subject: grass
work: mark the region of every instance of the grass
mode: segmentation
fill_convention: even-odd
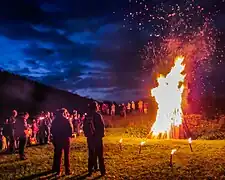
[[[193,141],[193,148],[194,152],[191,152],[187,143],[187,140],[147,140],[145,145],[143,146],[141,154],[138,154],[140,142],[146,139],[127,137],[123,137],[124,129],[118,128],[108,128],[104,140],[104,152],[107,175],[103,179],[175,179],[225,179],[225,140],[199,140]],[[33,179],[49,179],[54,178],[46,173],[51,169],[53,153],[53,145],[47,145],[45,146],[38,146],[30,147],[26,149],[28,160],[20,161],[17,154],[13,155],[0,155],[0,179],[18,179],[22,178]],[[60,179],[84,179],[83,175],[87,172],[87,155],[86,140],[84,137],[80,137],[72,140],[71,151],[71,170],[75,173],[71,176],[64,176]],[[175,148],[179,148],[177,152],[174,154],[173,163],[173,168],[169,167],[170,151]],[[123,138],[122,151],[120,151],[118,143],[121,137]],[[97,178],[99,174],[95,173],[92,178]]]

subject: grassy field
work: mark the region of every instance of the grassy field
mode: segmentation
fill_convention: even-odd
[[[108,129],[104,141],[104,148],[105,162],[107,170],[107,175],[103,179],[184,179],[225,179],[225,141],[221,140],[216,140],[212,141],[206,140],[199,140],[193,141],[193,148],[194,152],[191,152],[188,145],[187,140],[147,140],[145,145],[143,146],[141,154],[138,153],[140,144],[145,139],[122,137],[123,135],[124,129],[115,129]],[[55,179],[48,171],[51,170],[53,151],[53,145],[47,145],[45,146],[28,147],[26,150],[28,160],[20,161],[17,154],[15,155],[0,155],[0,179]],[[71,149],[71,170],[75,173],[71,176],[63,176],[59,179],[84,179],[87,172],[87,154],[86,141],[84,137],[80,137],[74,140],[73,138]],[[169,167],[170,151],[175,148],[179,148],[173,158],[173,168]],[[119,148],[119,143],[120,138],[123,138],[123,143],[122,152]],[[91,179],[98,179],[99,173],[95,173]]]

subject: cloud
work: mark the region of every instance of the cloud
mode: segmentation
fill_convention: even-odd
[[[97,4],[95,1],[84,1],[66,0],[68,1],[55,0],[54,3],[42,0],[36,1],[23,0],[14,2],[12,7],[11,0],[1,3],[0,10],[1,21],[0,32],[0,41],[2,45],[0,51],[1,55],[0,64],[0,68],[5,69],[55,87],[85,96],[88,96],[99,99],[116,99],[120,100],[137,99],[146,95],[148,91],[142,87],[148,87],[149,74],[143,77],[142,68],[142,63],[140,51],[148,39],[147,32],[128,31],[122,27],[124,9],[129,6],[129,2],[119,0],[111,1],[99,0]],[[217,19],[223,30],[222,23],[222,16]]]

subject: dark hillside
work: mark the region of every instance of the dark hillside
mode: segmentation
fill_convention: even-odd
[[[43,110],[48,111],[53,111],[58,108],[65,107],[69,109],[69,110],[76,109],[84,112],[90,99],[85,98],[78,95],[74,94],[61,90],[56,89],[52,87],[47,86],[20,76],[4,71],[0,71],[0,113],[1,117],[8,116],[12,109],[16,109],[20,111],[26,111],[31,113],[35,113]]]

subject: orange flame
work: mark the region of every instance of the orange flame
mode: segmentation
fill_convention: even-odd
[[[164,77],[162,74],[158,79],[157,77],[158,87],[155,88],[151,90],[151,95],[155,98],[158,105],[156,120],[151,129],[151,132],[156,136],[162,133],[162,134],[169,133],[172,125],[174,126],[178,126],[183,123],[182,122],[182,118],[183,114],[181,104],[182,106],[182,96],[184,89],[184,81],[185,77],[186,76],[181,73],[184,71],[185,65],[182,64],[184,60],[184,56],[179,56],[175,58],[174,66],[170,69],[172,70]]]
[[[119,142],[120,143],[122,143],[123,139],[121,138]]]
[[[193,143],[192,142],[192,139],[190,137],[188,140],[189,144]]]
[[[171,154],[172,156],[177,150],[176,149],[172,149]]]

